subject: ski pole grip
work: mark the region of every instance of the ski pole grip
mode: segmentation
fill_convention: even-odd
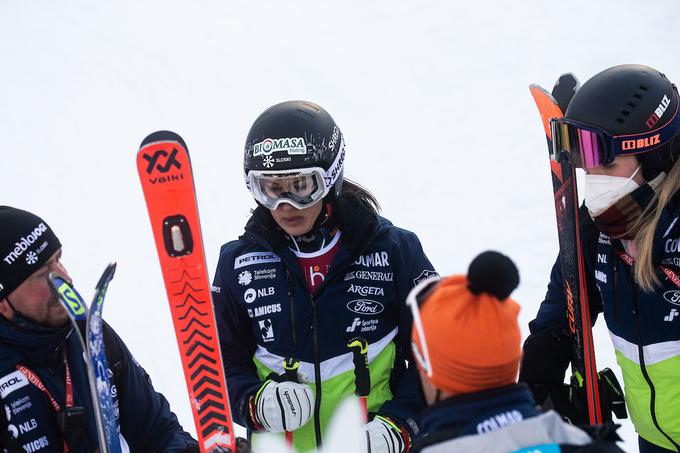
[[[353,355],[354,370],[355,376],[355,394],[359,397],[365,397],[369,395],[371,386],[370,375],[368,365],[368,343],[363,337],[355,337],[348,342],[347,346],[351,351]]]
[[[292,357],[287,357],[289,358],[284,359],[283,365],[285,380],[287,381],[298,382],[298,370],[300,363],[298,360]]]

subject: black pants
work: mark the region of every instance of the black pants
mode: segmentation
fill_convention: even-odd
[[[669,450],[651,443],[647,441],[640,437],[638,438],[639,449],[640,453],[660,453],[675,452],[675,450]]]

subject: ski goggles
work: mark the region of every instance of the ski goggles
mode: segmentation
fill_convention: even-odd
[[[260,171],[249,171],[247,178],[248,186],[256,200],[265,207],[272,210],[277,208],[281,203],[287,203],[298,209],[304,209],[314,204],[323,198],[328,192],[325,183],[323,169],[316,167],[302,170]]]
[[[433,294],[442,279],[440,276],[432,276],[416,285],[409,293],[406,300],[406,305],[410,308],[420,348],[413,340],[411,343],[413,354],[420,367],[424,370],[430,379],[433,373],[427,345],[426,338],[420,314],[420,308],[429,296]]]
[[[639,134],[613,135],[598,127],[565,118],[554,118],[550,120],[553,148],[553,158],[559,161],[564,153],[568,154],[573,164],[576,168],[590,169],[598,166],[610,164],[619,155],[633,155],[647,152],[655,149],[667,143],[680,132],[680,115],[678,115],[678,107],[680,102],[677,102],[672,118],[664,126]],[[659,110],[663,104],[647,119],[647,124],[653,126],[665,112]],[[673,84],[674,95],[678,99],[678,90]]]

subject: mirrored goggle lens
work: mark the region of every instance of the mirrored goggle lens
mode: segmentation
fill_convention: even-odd
[[[313,204],[323,197],[323,182],[320,176],[316,173],[302,175],[259,175],[253,177],[254,192],[259,202],[270,209],[274,209],[280,202],[287,201],[296,206],[301,208]]]
[[[609,141],[603,132],[573,124],[561,119],[559,120],[552,120],[551,125],[553,136],[553,146],[555,154],[559,157],[564,153],[568,154],[575,167],[588,169],[609,163],[614,159],[610,152]]]

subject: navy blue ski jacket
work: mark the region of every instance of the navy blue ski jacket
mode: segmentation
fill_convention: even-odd
[[[584,246],[587,269],[587,283],[593,323],[598,312],[603,313],[623,376],[626,403],[637,432],[647,441],[671,450],[680,444],[680,385],[680,328],[680,288],[661,272],[661,265],[680,274],[680,196],[676,195],[665,208],[657,225],[652,253],[652,262],[662,284],[653,292],[645,292],[636,284],[631,267],[622,259],[617,251],[623,251],[622,242],[598,232],[585,210],[581,210],[581,235]],[[536,318],[529,324],[532,335],[552,330],[567,330],[561,270],[559,256],[552,270],[547,293]],[[570,358],[565,357],[564,369]]]
[[[615,438],[609,438],[608,433],[601,434],[604,438],[595,440],[587,433],[563,421],[558,414],[553,411],[542,413],[537,410],[531,393],[525,385],[512,385],[479,392],[450,397],[431,406],[424,412],[422,421],[424,434],[411,450],[412,453],[445,453],[457,451],[475,453],[515,453],[598,452],[621,453],[614,442]]]
[[[282,361],[289,356],[300,361],[299,380],[310,384],[316,395],[314,418],[295,433],[293,439],[299,449],[306,450],[315,447],[314,437],[321,434],[339,401],[354,393],[354,368],[347,342],[354,337],[361,336],[369,343],[368,359],[371,378],[371,392],[368,399],[368,411],[390,417],[414,433],[418,432],[417,421],[423,402],[415,366],[407,368],[405,360],[411,357],[410,341],[412,318],[405,302],[407,294],[416,283],[435,274],[415,234],[393,226],[389,221],[374,214],[357,199],[343,195],[336,202],[332,213],[339,218],[340,247],[321,286],[313,296],[308,292],[300,265],[282,235],[271,233],[276,227],[268,211],[260,206],[254,213],[242,238],[223,245],[212,290],[224,364],[234,419],[241,425],[251,427],[248,421],[248,401],[270,373],[283,374]]]
[[[56,414],[48,396],[16,369],[17,364],[23,365],[36,375],[59,405],[63,408],[65,399],[65,368],[62,355],[65,348],[74,391],[74,405],[84,408],[84,427],[78,439],[70,448],[70,452],[89,453],[97,451],[98,447],[94,415],[82,349],[77,337],[81,333],[70,326],[56,329],[43,328],[17,315],[14,324],[1,318],[0,323],[0,399],[3,413],[0,417],[0,429],[4,431],[0,445],[9,451],[42,452],[63,452],[63,438],[59,428]],[[119,411],[121,433],[132,452],[186,452],[198,444],[182,429],[163,395],[154,391],[148,375],[134,359],[122,341],[108,325],[103,325],[118,351],[112,396]]]

